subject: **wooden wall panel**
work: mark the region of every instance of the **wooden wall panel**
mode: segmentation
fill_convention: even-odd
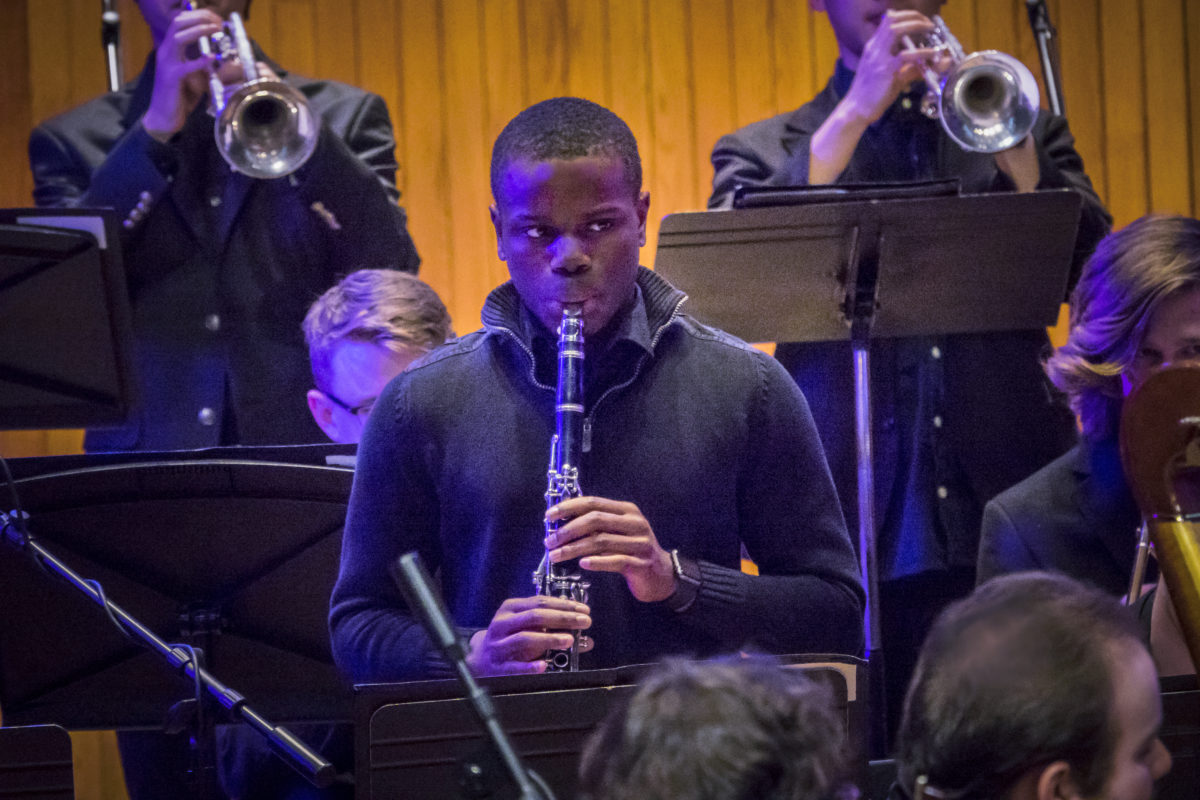
[[[777,113],[772,83],[776,61],[771,32],[774,27],[773,2],[754,4],[737,4],[731,9],[732,25],[735,118],[754,120],[770,117]],[[696,20],[697,25],[725,25],[727,20],[719,19],[701,18]]]
[[[447,109],[464,109],[446,128],[447,183],[445,189],[448,196],[462,199],[451,208],[447,224],[452,233],[450,265],[452,272],[451,293],[455,296],[482,296],[495,284],[494,273],[481,267],[496,263],[496,248],[487,210],[489,202],[489,165],[487,156],[493,135],[487,131],[480,101],[484,94],[484,76],[485,62],[482,56],[482,32],[479,3],[475,0],[446,0],[443,4],[444,24],[447,29],[461,31],[460,35],[448,38],[445,56],[445,100]],[[478,326],[478,318],[460,318],[460,329],[465,332]]]
[[[25,157],[28,129],[32,119],[32,89],[28,80],[30,53],[26,2],[19,2],[10,9],[4,25],[0,26],[0,108],[5,109],[4,118],[17,124],[0,124],[0,185],[5,195],[3,201],[12,205],[27,204],[32,191],[32,180]]]
[[[697,173],[705,154],[698,154],[691,134],[694,115],[694,85],[690,73],[686,43],[691,20],[687,0],[652,0],[649,9],[651,88],[654,114],[649,146],[639,142],[643,164],[645,185],[651,195],[651,218],[647,228],[647,246],[643,253],[644,264],[653,262],[659,219],[669,211],[700,208],[696,197]]]
[[[816,30],[824,31],[828,27],[809,10],[806,4],[780,0],[776,0],[774,10],[774,24],[770,32],[775,53],[773,83],[773,110],[776,115],[797,106],[822,88],[829,69],[828,64],[817,64],[816,49],[811,45]],[[727,133],[731,127],[719,132]],[[709,142],[710,149],[715,140]]]
[[[1189,170],[1179,168],[1189,160],[1188,126],[1189,116],[1189,101],[1186,74],[1180,75],[1181,67],[1186,64],[1186,44],[1183,9],[1176,0],[1145,0],[1144,11],[1143,45],[1146,56],[1145,73],[1150,79],[1145,82],[1147,134],[1146,146],[1150,184],[1149,206],[1158,210],[1185,213],[1191,208],[1191,191]]]
[[[1105,103],[1096,101],[1100,98],[1109,99],[1104,94],[1100,61],[1101,35],[1099,0],[1063,0],[1058,7],[1058,15],[1053,20],[1059,34],[1059,48],[1061,56],[1061,79],[1067,116],[1091,180],[1102,198],[1109,197],[1106,153]]]
[[[522,38],[525,48],[525,65],[528,75],[527,83],[530,103],[567,93],[567,59],[600,62],[599,51],[604,45],[603,40],[567,41],[567,0],[524,0],[521,18],[523,23]]]
[[[701,159],[705,159],[719,137],[736,127],[736,91],[734,87],[735,44],[731,35],[733,11],[729,0],[693,0],[690,9],[694,22],[689,29],[690,38],[687,45],[695,89],[695,117],[693,127],[693,147]],[[711,176],[703,163],[699,164],[701,179],[711,181]]]
[[[607,104],[627,121],[640,141],[652,205],[644,263],[652,263],[659,220],[668,212],[703,208],[711,185],[710,150],[719,136],[741,125],[795,108],[824,87],[838,53],[827,21],[798,0],[256,0],[248,28],[267,52],[293,71],[356,83],[385,97],[396,128],[399,184],[424,265],[422,275],[445,299],[460,333],[476,328],[484,295],[506,277],[487,217],[490,145],[504,124],[525,105],[555,94],[574,93]],[[1200,194],[1200,0],[1050,0],[1051,18],[1058,30],[1063,84],[1071,126],[1093,182],[1121,225],[1150,210],[1197,214]],[[0,31],[0,98],[7,112],[0,122],[0,204],[27,205],[32,187],[25,161],[25,142],[31,125],[99,93],[105,85],[95,0],[6,0],[6,23]],[[968,50],[997,48],[1019,56],[1041,81],[1041,71],[1022,0],[955,0],[942,9],[947,22]],[[0,454],[10,456],[79,451],[79,431],[0,433]],[[126,77],[139,71],[152,45],[133,0],[117,0],[123,23]]]
[[[1127,0],[1100,0],[1101,33],[1103,45],[1101,60],[1103,96],[1112,101],[1105,104],[1105,156],[1108,163],[1107,202],[1115,217],[1127,220],[1136,217],[1148,204],[1149,195],[1146,168],[1146,152],[1145,71],[1140,6]]]
[[[606,106],[610,105],[612,96],[611,75],[611,56],[608,11],[607,4],[568,2],[565,9],[565,25],[560,49],[570,52],[571,57],[565,58],[565,90],[567,94],[588,99]]]
[[[351,0],[345,0],[336,3],[322,2],[313,3],[314,42],[316,47],[315,60],[311,74],[358,85],[360,81],[359,59],[360,53],[356,45],[356,36],[358,29],[358,3]]]

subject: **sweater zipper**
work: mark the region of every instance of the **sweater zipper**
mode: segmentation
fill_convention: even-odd
[[[609,395],[630,385],[638,376],[649,354],[643,354],[630,378],[623,383],[610,387],[597,400],[583,422],[582,443],[582,453],[591,452],[593,421],[597,410]],[[509,328],[502,326],[495,326],[495,330],[503,332],[512,338],[529,358],[529,378],[534,385],[553,392],[555,387],[545,386],[536,379],[535,360],[531,349]],[[657,329],[650,343],[650,350],[653,351],[664,332],[675,320],[679,315],[681,306],[687,299],[686,294],[676,304],[667,321]]]
[[[611,394],[628,386],[636,380],[649,354],[643,354],[629,379],[622,383],[611,387],[602,394],[593,405],[583,422],[582,451],[586,453],[591,451],[593,423],[596,412],[605,399]],[[682,305],[688,297],[684,296],[676,304],[669,318],[655,333],[650,343],[650,350],[653,351],[662,335],[672,322],[678,317]]]

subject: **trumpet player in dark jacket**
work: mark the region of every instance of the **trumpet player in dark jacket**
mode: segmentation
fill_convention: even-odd
[[[89,450],[181,449],[231,444],[286,444],[323,441],[303,400],[309,384],[308,357],[299,326],[309,304],[342,275],[364,266],[417,270],[419,259],[406,229],[404,210],[396,204],[394,134],[381,97],[338,82],[312,80],[292,75],[254,48],[260,70],[302,93],[315,117],[316,148],[306,163],[288,176],[263,181],[232,171],[216,148],[207,76],[213,60],[198,54],[195,43],[218,32],[229,13],[246,11],[250,0],[197,1],[198,10],[182,10],[176,0],[137,0],[156,45],[141,74],[124,87],[40,124],[28,144],[38,206],[109,206],[118,212],[134,320],[142,411],[126,428],[89,432]],[[231,63],[220,70],[230,88],[241,82],[240,67]]]
[[[1076,440],[1071,414],[1051,391],[1038,362],[1050,343],[1042,329],[1012,332],[874,341],[870,350],[876,514],[881,592],[881,626],[890,706],[897,711],[920,644],[938,608],[972,587],[982,510],[988,500],[1065,452]],[[737,187],[898,182],[958,178],[964,195],[1071,188],[1083,200],[1072,276],[1108,230],[1112,220],[1093,188],[1064,118],[1041,111],[1031,132],[1015,146],[994,154],[965,150],[920,109],[928,89],[920,80],[932,48],[907,49],[904,39],[923,45],[945,0],[809,0],[811,9],[825,13],[837,39],[839,58],[824,91],[796,110],[750,124],[719,139],[711,153],[714,172],[710,209],[730,208]],[[850,528],[857,531],[855,439],[851,348],[848,341],[803,344],[781,343],[775,353],[809,398]],[[962,264],[962,279],[970,282],[972,264]]]
[[[491,293],[483,310],[483,329],[444,346],[392,382],[376,404],[362,439],[331,615],[333,650],[339,665],[356,681],[411,679],[439,674],[439,657],[387,574],[390,561],[414,549],[439,576],[450,613],[469,636],[468,662],[478,675],[545,670],[545,651],[571,646],[574,631],[585,630],[595,646],[581,657],[583,668],[646,662],[671,652],[703,656],[752,646],[771,652],[859,652],[862,641],[862,593],[856,563],[815,429],[801,393],[778,364],[755,349],[686,316],[684,295],[637,263],[649,206],[636,145],[627,125],[606,109],[576,98],[557,98],[534,105],[513,119],[497,139],[492,158],[493,223],[512,279]],[[584,332],[584,416],[580,479],[583,495],[545,508],[546,461],[555,424],[556,334],[565,307],[580,311]],[[547,550],[553,563],[576,559],[593,584],[587,605],[555,596],[534,596],[531,575]],[[738,570],[742,543],[761,569],[758,577]],[[545,520],[562,524],[547,537]]]

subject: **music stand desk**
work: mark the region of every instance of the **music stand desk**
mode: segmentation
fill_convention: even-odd
[[[464,761],[480,760],[487,763],[485,738],[457,680],[443,680],[390,684],[355,685],[356,796],[358,800],[399,797],[416,800],[458,797],[458,770]],[[526,766],[544,778],[559,799],[576,796],[579,761],[586,738],[614,706],[628,697],[650,664],[579,672],[486,678],[479,681],[490,694],[505,729]],[[843,712],[850,744],[862,757],[862,770],[865,775],[866,686],[865,661],[847,656],[781,656],[779,662],[804,669],[808,676],[830,686],[836,707]]]
[[[690,296],[685,309],[696,318],[750,342],[817,342],[849,339],[853,296],[865,269],[877,269],[874,316],[869,331],[873,339],[1037,329],[1054,324],[1065,292],[1081,201],[1072,190],[1055,190],[1024,194],[999,194],[884,200],[853,200],[725,211],[693,212],[666,215],[661,226],[654,270]]]
[[[11,461],[32,533],[47,550],[103,584],[107,596],[169,642],[184,641],[204,648],[207,668],[242,693],[259,712],[278,721],[324,721],[350,718],[350,691],[331,661],[327,625],[328,605],[339,559],[342,526],[353,474],[351,470],[324,466],[326,455],[344,456],[351,448],[330,446],[253,448],[20,459]],[[161,728],[169,706],[192,693],[191,681],[164,668],[157,655],[126,640],[104,614],[71,587],[44,574],[25,553],[0,547],[0,584],[5,590],[5,614],[0,615],[0,700],[6,724],[56,723],[72,729]]]
[[[0,429],[91,427],[124,423],[137,401],[134,378],[132,321],[115,214],[111,209],[26,209],[0,209]]]

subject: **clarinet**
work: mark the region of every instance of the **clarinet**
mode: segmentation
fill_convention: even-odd
[[[579,471],[584,413],[583,398],[583,323],[579,309],[565,308],[559,328],[556,406],[556,433],[552,438],[546,495],[547,510],[566,499],[580,496]],[[551,564],[548,549],[533,576],[536,594],[565,598],[587,604],[590,584],[576,561]],[[581,633],[575,629],[573,645],[567,650],[551,650],[546,653],[547,671],[578,671]],[[559,528],[561,522],[546,522],[545,535],[549,535]]]

